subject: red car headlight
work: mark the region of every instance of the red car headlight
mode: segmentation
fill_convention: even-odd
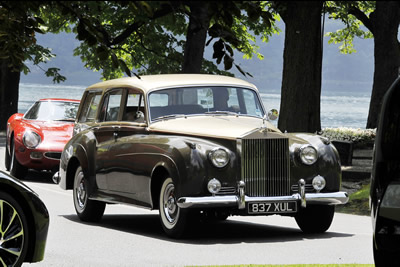
[[[35,148],[39,145],[41,141],[41,137],[36,132],[30,131],[26,131],[23,136],[23,142],[26,147],[31,149]]]

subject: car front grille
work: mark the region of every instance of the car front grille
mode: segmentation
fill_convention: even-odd
[[[237,193],[236,188],[234,187],[222,187],[218,193],[215,195],[232,195]]]
[[[245,183],[245,187],[246,195],[254,197],[273,196],[283,196],[290,195],[290,173],[289,169],[290,165],[289,146],[287,138],[269,138],[264,139],[243,139],[241,149],[242,153],[241,174],[242,179]]]

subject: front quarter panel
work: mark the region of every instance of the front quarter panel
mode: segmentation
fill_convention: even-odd
[[[90,130],[86,130],[72,137],[70,141],[66,144],[61,156],[60,165],[60,175],[61,179],[59,184],[61,188],[65,190],[72,189],[74,176],[77,165],[78,164],[82,167],[83,171],[87,173],[88,177],[94,176],[94,168],[95,164],[94,159],[94,152],[96,148],[96,140],[94,134]]]
[[[335,192],[340,190],[341,182],[341,170],[339,154],[334,146],[329,142],[323,142],[320,136],[312,134],[302,133],[292,134],[291,149],[292,167],[291,174],[293,179],[297,180],[301,178],[305,179],[307,183],[311,183],[312,179],[317,175],[324,177],[326,181],[326,186],[323,192]],[[318,159],[316,163],[310,166],[303,165],[298,156],[298,149],[302,146],[308,144],[314,146],[318,152]],[[298,140],[305,140],[302,142]]]

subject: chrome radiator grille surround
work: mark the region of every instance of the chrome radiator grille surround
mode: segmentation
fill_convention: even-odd
[[[246,195],[254,197],[273,196],[286,196],[291,194],[290,189],[290,160],[288,138],[268,138],[264,139],[241,139],[241,177],[245,184],[245,189]]]

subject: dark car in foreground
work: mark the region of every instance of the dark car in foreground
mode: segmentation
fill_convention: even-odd
[[[20,266],[24,262],[40,262],[44,257],[47,236],[49,224],[49,215],[44,203],[38,198],[37,194],[17,179],[1,171],[0,172],[0,266]]]
[[[397,79],[390,88],[386,94],[383,101],[375,142],[373,164],[373,168],[371,176],[370,202],[373,227],[373,244],[374,258],[376,266],[397,266],[400,262],[400,153],[400,79]]]
[[[5,156],[5,163],[6,169],[10,171],[10,174],[20,179],[24,178],[28,169],[41,170],[56,172],[59,167],[59,161],[64,145],[71,139],[76,114],[79,104],[79,100],[51,98],[47,98],[35,102],[28,110],[25,114],[19,113],[14,114],[8,119],[7,126],[7,132]]]
[[[326,138],[306,133],[283,133],[268,120],[277,116],[276,111],[266,112],[256,87],[249,83],[235,78],[213,75],[177,75],[155,75],[116,79],[92,85],[86,89],[80,105],[72,139],[65,145],[60,162],[60,186],[64,189],[72,189],[75,208],[80,219],[86,221],[97,221],[101,219],[106,203],[123,203],[159,210],[161,224],[166,234],[172,237],[181,237],[192,218],[205,215],[222,219],[231,215],[262,216],[277,214],[294,217],[300,228],[305,232],[324,233],[331,225],[336,205],[347,203],[348,195],[340,191],[341,179],[341,169],[337,150]]]

